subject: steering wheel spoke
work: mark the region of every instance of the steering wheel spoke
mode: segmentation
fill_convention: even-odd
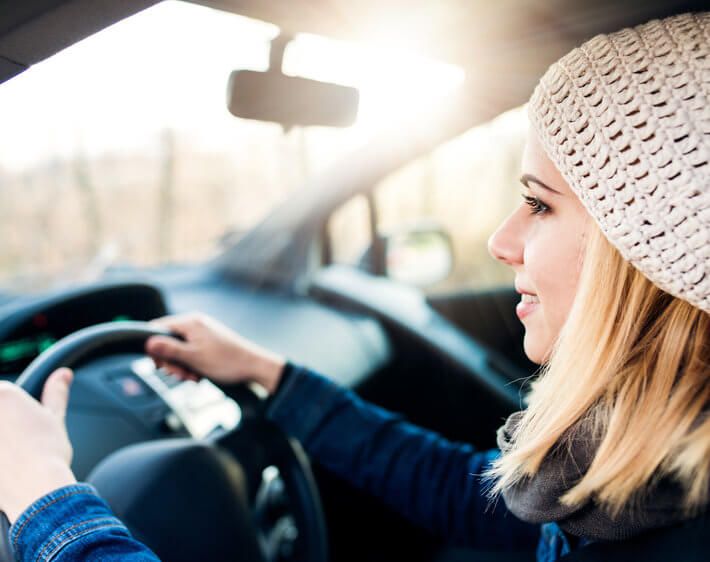
[[[327,558],[326,528],[317,488],[307,456],[298,442],[287,437],[281,429],[272,422],[260,416],[244,418],[241,424],[232,431],[213,437],[214,444],[240,459],[250,484],[252,506],[257,524],[261,524],[261,541],[267,545],[266,550],[270,556],[269,560],[305,560],[316,562],[325,562]]]

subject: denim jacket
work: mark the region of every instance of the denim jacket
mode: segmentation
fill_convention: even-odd
[[[41,562],[45,561],[62,562],[75,561],[100,562],[157,562],[159,558],[142,544],[134,539],[124,525],[114,516],[109,507],[97,494],[92,486],[80,483],[58,489],[34,502],[12,525],[9,532],[9,541],[18,562]]]
[[[301,442],[309,455],[323,466],[354,485],[376,496],[417,525],[437,534],[451,544],[491,550],[524,550],[536,553],[538,562],[554,562],[571,550],[567,537],[554,522],[539,527],[517,520],[500,501],[491,506],[485,494],[486,483],[482,475],[498,451],[476,452],[470,444],[451,442],[435,433],[408,423],[400,416],[363,401],[355,394],[304,368],[288,365],[278,390],[267,406],[267,416]],[[12,526],[9,535],[17,560],[29,562],[103,561],[153,562],[159,558],[135,539],[88,484],[78,484],[57,490],[38,500],[24,512]]]

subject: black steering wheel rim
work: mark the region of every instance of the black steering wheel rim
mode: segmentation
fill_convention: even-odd
[[[270,451],[264,448],[262,442],[257,449],[265,461],[275,465],[282,471],[285,483],[298,508],[299,522],[305,527],[304,548],[304,560],[311,562],[327,562],[327,544],[324,518],[316,485],[306,456],[299,444],[290,439],[274,424],[259,416],[255,416],[221,437],[209,441],[212,446],[221,448],[236,456],[240,451],[244,453],[250,439],[261,437],[274,447]],[[82,329],[60,340],[34,360],[17,379],[16,384],[36,399],[40,398],[46,379],[59,367],[74,368],[89,359],[114,353],[145,353],[145,343],[149,337],[156,335],[179,337],[145,322],[126,321],[101,324]],[[1,555],[0,562],[5,562]]]
[[[101,351],[105,351],[109,348],[118,348],[127,352],[144,353],[145,343],[149,337],[156,335],[176,337],[174,334],[145,322],[127,321],[98,324],[85,328],[63,338],[41,354],[29,364],[15,383],[36,399],[40,398],[44,384],[53,371],[60,367],[72,368]]]

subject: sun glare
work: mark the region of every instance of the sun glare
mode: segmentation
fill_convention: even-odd
[[[359,45],[308,34],[301,34],[289,45],[284,58],[284,73],[298,75],[355,86],[359,89],[361,102],[356,126],[368,132],[374,131],[396,118],[427,109],[462,84],[465,76],[462,68],[392,48],[369,48]]]

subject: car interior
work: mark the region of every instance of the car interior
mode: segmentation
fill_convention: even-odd
[[[444,543],[326,471],[283,434],[262,422],[264,393],[255,387],[218,388],[208,382],[181,382],[154,366],[141,350],[146,338],[157,330],[147,322],[165,315],[195,311],[211,315],[253,341],[326,375],[365,398],[449,438],[483,449],[495,447],[496,430],[508,414],[524,406],[525,388],[538,369],[522,352],[523,328],[513,312],[518,299],[509,276],[482,270],[478,261],[463,273],[459,264],[475,255],[485,264],[485,235],[469,240],[423,212],[416,220],[387,221],[388,205],[403,209],[420,194],[427,177],[445,175],[432,157],[511,109],[524,121],[522,105],[549,64],[591,36],[666,15],[704,8],[701,0],[534,0],[300,1],[214,0],[159,2],[152,0],[7,0],[0,11],[0,96],[27,73],[25,87],[35,87],[36,103],[2,109],[16,115],[16,129],[7,128],[0,145],[0,215],[11,230],[1,231],[7,258],[0,257],[0,378],[17,382],[35,397],[52,368],[69,363],[76,372],[67,419],[77,477],[93,482],[134,533],[165,560],[460,561],[527,560],[526,555],[481,552]],[[301,149],[309,146],[304,131],[352,130],[368,100],[355,82],[286,73],[291,44],[310,36],[376,49],[405,35],[418,52],[461,71],[457,87],[428,105],[408,106],[409,115],[378,114],[374,132],[321,166],[300,173],[293,189],[272,204],[269,189],[238,168],[220,184],[225,194],[239,187],[242,200],[220,199],[213,205],[238,207],[270,201],[252,224],[212,236],[210,253],[181,260],[179,237],[163,262],[120,259],[104,264],[102,249],[93,245],[79,275],[53,274],[52,282],[34,282],[23,258],[49,267],[53,261],[32,249],[24,231],[49,229],[64,197],[78,193],[77,212],[91,224],[92,184],[81,162],[104,158],[102,165],[120,167],[122,161],[90,152],[72,169],[76,188],[62,184],[58,159],[11,166],[12,146],[41,126],[43,107],[92,67],[53,75],[57,93],[30,81],[52,57],[148,14],[156,21],[184,5],[187,11],[178,33],[187,53],[209,37],[190,33],[202,13],[268,24],[260,69],[233,64],[213,102],[231,123],[255,122]],[[100,211],[123,232],[131,232],[136,249],[147,243],[137,194],[115,188],[121,203]],[[487,230],[514,199],[499,185],[482,185],[492,200],[458,203],[459,211]],[[160,209],[177,205],[166,188],[161,191],[151,232],[209,229],[215,215],[183,220],[177,228]],[[152,94],[150,82],[125,85],[122,97],[152,102],[145,116],[172,100]],[[213,62],[200,56],[186,61],[174,53],[187,90]],[[197,211],[209,192],[197,181],[185,188],[184,218]],[[161,163],[182,170],[181,142],[164,135],[164,147],[173,147]],[[393,103],[404,105],[427,76],[415,66],[419,81],[403,85]],[[499,141],[485,137],[472,173],[488,174],[486,150]],[[108,100],[96,100],[119,124],[125,108]],[[249,154],[240,157],[277,170],[279,163]],[[61,178],[38,187],[32,171],[41,167],[46,177]],[[149,44],[160,50],[162,27],[152,27]],[[204,148],[196,167],[217,168]],[[135,45],[128,33],[122,39],[127,61]],[[334,54],[337,71],[347,69],[348,57]],[[156,182],[168,186],[171,172],[166,167]],[[26,190],[25,201],[10,201],[21,188]],[[72,229],[69,219],[50,228]],[[73,250],[68,246],[61,259],[68,264]],[[252,128],[243,135],[267,135]],[[439,201],[426,190],[432,207]],[[159,82],[161,68],[151,69]]]

